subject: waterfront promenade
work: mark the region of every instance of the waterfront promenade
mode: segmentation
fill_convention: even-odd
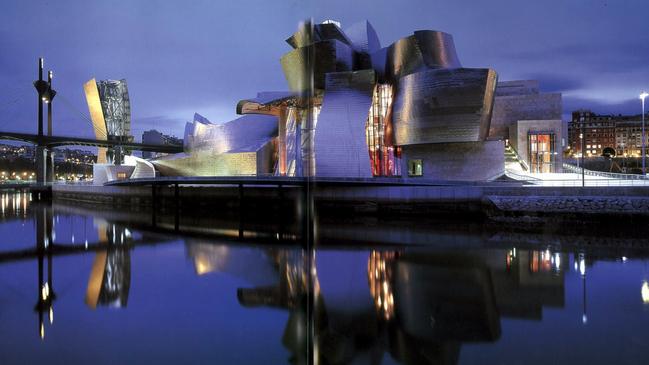
[[[638,217],[649,218],[649,186],[629,186],[615,185],[605,186],[543,185],[504,181],[485,183],[418,182],[414,184],[402,182],[351,180],[318,180],[267,178],[262,180],[249,178],[223,178],[179,179],[167,178],[163,179],[144,179],[137,181],[127,181],[106,186],[80,185],[52,185],[52,196],[56,200],[95,204],[129,206],[158,209],[180,206],[196,209],[232,209],[236,211],[244,200],[248,206],[258,206],[278,204],[296,206],[312,200],[322,212],[329,211],[371,215],[395,214],[399,215],[460,214],[467,213],[495,218],[540,216],[547,217]]]

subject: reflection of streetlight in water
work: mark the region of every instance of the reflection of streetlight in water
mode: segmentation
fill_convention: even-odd
[[[579,261],[578,266],[580,274],[582,279],[583,287],[583,303],[582,318],[582,322],[585,326],[588,320],[586,310],[587,306],[586,289],[586,272],[585,253],[579,253],[578,258]]]
[[[646,260],[644,263],[643,277],[644,276],[643,282],[641,288],[641,296],[644,304],[649,304],[649,284],[647,280],[647,275]]]

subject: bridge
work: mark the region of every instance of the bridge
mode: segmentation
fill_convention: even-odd
[[[37,92],[38,117],[37,122],[38,132],[34,134],[18,132],[0,131],[0,139],[29,143],[35,145],[36,180],[39,186],[44,186],[45,183],[52,182],[53,178],[54,165],[52,149],[56,147],[70,145],[95,147],[112,150],[115,164],[121,164],[121,159],[124,151],[132,150],[173,154],[183,152],[183,145],[148,144],[132,142],[125,134],[116,133],[108,134],[106,128],[100,128],[89,118],[75,108],[65,98],[61,99],[72,109],[80,115],[83,120],[89,122],[95,130],[96,139],[91,138],[67,136],[55,136],[52,132],[52,104],[57,92],[52,86],[53,71],[48,71],[47,79],[43,79],[43,58],[38,58],[38,78],[33,84]],[[47,104],[47,122],[44,124],[44,104]],[[14,104],[21,97],[19,97],[9,103]],[[102,115],[99,119],[103,124],[104,120]],[[98,98],[97,90],[95,90],[96,97]]]
[[[98,140],[90,138],[75,137],[69,136],[53,136],[13,132],[6,132],[0,131],[0,139],[4,139],[30,143],[48,148],[60,147],[61,146],[72,145],[98,147],[105,147],[110,148],[121,147],[125,149],[165,153],[179,153],[184,151],[182,145],[164,145],[146,144],[133,142],[114,140]]]

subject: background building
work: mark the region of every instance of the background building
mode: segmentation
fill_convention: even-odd
[[[586,157],[591,156],[600,156],[604,154],[611,155],[636,157],[641,155],[642,137],[642,132],[641,115],[628,116],[618,115],[599,115],[589,110],[579,110],[572,113],[572,119],[568,126],[570,145],[570,154],[575,157],[581,156],[582,148],[581,135],[586,139],[583,142]]]
[[[144,131],[142,135],[142,144],[161,145],[183,145],[183,140],[174,136],[166,135],[154,129],[148,131]],[[164,153],[160,153],[144,151],[143,150],[142,155],[143,158],[153,158],[165,155]]]
[[[642,127],[641,116],[637,116],[628,118],[636,120],[619,120],[615,122],[615,145],[616,155],[623,156],[641,156],[642,150]],[[649,142],[645,134],[645,146],[647,146],[647,142]]]

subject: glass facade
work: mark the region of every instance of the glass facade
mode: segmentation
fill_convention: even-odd
[[[555,172],[554,166],[555,162],[555,137],[554,133],[548,133],[544,132],[542,133],[530,132],[528,135],[528,151],[530,172],[535,173],[550,173]]]
[[[311,107],[311,111],[310,120],[307,120],[308,114],[308,109],[300,108],[292,106],[287,108],[285,148],[286,150],[286,176],[314,176],[315,158],[313,149],[314,134],[317,124],[318,117],[321,109],[321,105],[316,105]],[[281,174],[277,165],[274,174],[278,176]]]
[[[393,89],[392,85],[386,84],[377,84],[374,89],[372,103],[366,125],[366,140],[370,156],[370,160],[373,176],[401,176],[401,148],[393,146],[392,135],[391,111],[393,96]]]

